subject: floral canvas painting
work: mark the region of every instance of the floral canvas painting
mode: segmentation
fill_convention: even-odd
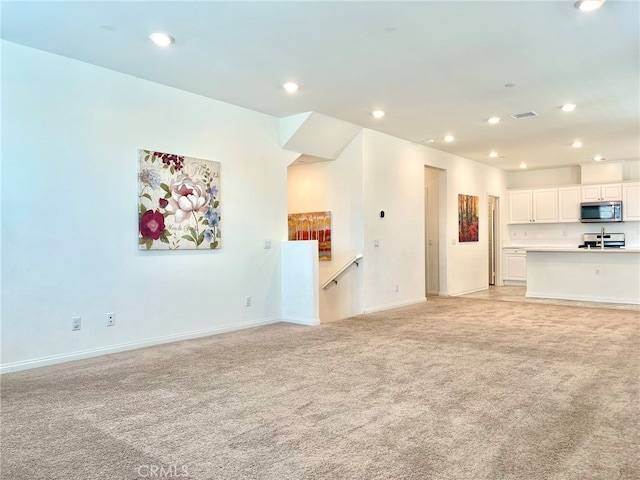
[[[138,153],[139,169],[138,179],[139,217],[139,248],[144,250],[161,249],[175,250],[180,249],[220,249],[221,234],[220,223],[220,163],[212,161],[182,156],[175,154],[139,149]]]
[[[458,194],[458,216],[459,242],[476,242],[479,240],[478,231],[478,227],[479,219],[478,215],[479,209],[479,197],[477,196]]]
[[[319,258],[320,261],[327,261],[331,260],[331,212],[328,211],[324,212],[298,213],[288,215],[288,238],[290,241],[301,240],[318,240]]]

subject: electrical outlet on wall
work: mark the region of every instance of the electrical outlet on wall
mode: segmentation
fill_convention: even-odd
[[[251,306],[251,298],[250,296],[246,296],[245,301],[245,306],[247,307]]]
[[[109,326],[114,326],[115,324],[115,314],[113,313],[108,313],[107,316],[107,321],[106,325]]]
[[[78,317],[72,317],[72,331],[77,331],[81,329],[81,317],[77,316]]]

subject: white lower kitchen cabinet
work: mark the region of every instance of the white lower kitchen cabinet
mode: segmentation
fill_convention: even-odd
[[[523,285],[526,283],[527,275],[527,269],[526,250],[522,248],[503,248],[503,281],[505,285]]]

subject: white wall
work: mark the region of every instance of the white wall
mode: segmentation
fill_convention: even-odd
[[[362,142],[362,134],[358,134],[354,140],[343,150],[336,160],[299,165],[293,165],[288,168],[288,213],[300,213],[320,211],[330,211],[332,218],[332,260],[319,262],[320,285],[324,283],[358,253],[362,253],[364,248],[363,217]],[[353,265],[338,279],[338,284],[320,291],[320,318],[322,322],[329,322],[364,312],[364,288],[363,263],[367,261],[366,257],[359,266]]]
[[[506,172],[507,188],[525,188],[570,185],[586,183],[582,181],[582,166],[574,166],[572,167],[566,167],[550,169],[532,170],[525,170],[510,172]],[[621,166],[621,178],[612,180],[612,182],[621,181],[634,181],[640,179],[640,160],[628,160],[620,162]],[[608,180],[602,179],[601,183],[608,183]],[[599,183],[595,181],[587,183]]]
[[[623,181],[627,181],[640,180],[640,159],[635,161],[631,160],[622,162],[622,177]]]
[[[542,187],[563,185],[580,184],[581,172],[579,165],[572,167],[565,167],[552,169],[532,170],[525,170],[510,172],[506,172],[507,188],[521,188]]]
[[[365,311],[375,311],[418,302],[425,300],[425,257],[424,164],[421,150],[412,143],[370,130],[364,130],[364,170],[363,174],[364,200]],[[380,217],[380,211],[384,211],[384,218]]]
[[[371,312],[425,301],[425,247],[424,166],[431,166],[443,170],[439,187],[440,204],[440,295],[453,295],[488,288],[488,277],[486,196],[490,194],[501,197],[501,218],[506,218],[505,176],[503,171],[469,160],[377,132],[365,129],[351,143],[337,160],[289,167],[288,171],[289,209],[291,213],[331,210],[333,226],[332,239],[333,261],[320,263],[321,284],[357,252],[364,253],[364,259],[360,267],[353,267],[339,284],[320,294],[320,319],[325,322],[365,312]],[[480,196],[480,242],[458,244],[457,205],[459,193]],[[500,234],[507,235],[506,226]],[[379,218],[383,209],[386,217]]]
[[[320,323],[319,310],[318,249],[318,240],[310,241],[284,241],[281,247],[282,273],[283,319],[289,322],[307,325],[316,325]]]
[[[481,212],[486,212],[486,193],[504,196],[504,174],[500,170],[369,130],[357,136],[335,161],[313,164],[313,172],[290,167],[287,189],[287,167],[298,154],[279,149],[278,120],[272,117],[37,50],[2,41],[2,271],[2,372],[278,321],[282,318],[280,243],[286,239],[287,192],[290,211],[332,210],[333,218],[334,261],[319,265],[321,282],[358,252],[365,255],[360,267],[352,267],[335,288],[328,289],[320,299],[320,313],[331,319],[417,302],[425,299],[423,171],[425,164],[446,170],[441,187],[441,294],[457,294],[486,287],[486,216],[480,216],[480,243],[457,244],[457,193],[479,195]],[[221,161],[222,250],[213,252],[138,251],[137,240],[137,148],[150,149]],[[71,332],[71,316],[82,316],[82,330]],[[106,312],[116,313],[116,327],[106,327]],[[295,195],[290,194],[300,178],[303,182]],[[252,296],[252,307],[245,307],[245,296]],[[272,249],[263,249],[264,240],[271,240]]]
[[[409,217],[404,224],[415,222],[421,233],[416,233],[408,226],[410,235],[402,235],[414,242],[416,236],[419,242],[424,242],[424,224],[423,181],[425,165],[444,170],[445,185],[440,185],[440,249],[441,253],[440,270],[440,295],[455,295],[488,288],[488,251],[487,194],[501,197],[500,208],[500,218],[506,218],[506,199],[505,172],[495,168],[457,156],[401,140],[376,132],[369,132],[369,143],[365,145],[365,159],[375,163],[388,162],[387,168],[402,170],[395,176],[403,178],[403,182],[396,182],[393,190],[388,190],[384,171],[382,176],[373,175],[375,183],[370,186],[365,183],[372,195],[388,192],[389,196],[411,197],[410,203],[403,200],[402,208],[412,210],[405,212]],[[457,210],[458,194],[479,196],[479,241],[459,243]],[[422,256],[409,253],[413,262],[424,262],[424,244],[421,245]],[[501,238],[508,233],[505,226],[500,233]],[[385,292],[389,290],[389,285],[384,285]],[[367,249],[371,243],[367,237]]]
[[[276,321],[281,317],[280,241],[286,240],[287,185],[286,166],[297,156],[278,147],[278,119],[251,111],[58,56],[4,42],[2,46],[2,364],[5,371],[154,343]],[[187,251],[179,252],[139,251],[137,244],[137,151],[138,147],[221,161],[222,250],[213,252]],[[82,330],[71,332],[71,316],[82,316]],[[116,313],[116,326],[106,328],[106,312]],[[272,239],[272,250],[263,250],[263,242]],[[245,296],[252,296],[252,307],[245,307]]]

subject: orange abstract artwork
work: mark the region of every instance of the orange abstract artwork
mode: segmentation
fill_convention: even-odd
[[[459,242],[477,242],[479,239],[478,230],[479,216],[479,197],[477,196],[458,194],[458,220]]]
[[[327,261],[331,260],[331,212],[327,211],[325,212],[297,213],[288,215],[288,238],[290,241],[301,240],[318,240],[319,258],[320,261]]]

